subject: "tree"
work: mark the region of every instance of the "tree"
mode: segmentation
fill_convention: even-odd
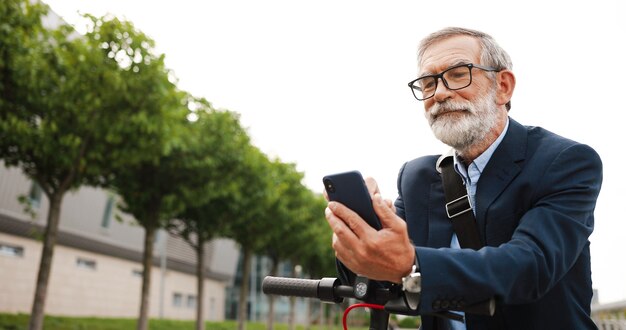
[[[313,240],[309,248],[305,252],[302,263],[305,268],[310,275],[315,278],[328,277],[336,276],[336,271],[335,254],[332,245],[332,231],[325,219],[324,211],[327,205],[327,201],[322,195],[316,194],[310,207],[309,215],[311,218],[310,222],[312,225],[312,234]]]
[[[175,216],[177,221],[173,221],[169,227],[169,231],[181,236],[196,252],[197,261],[196,268],[197,283],[196,330],[204,330],[203,306],[204,298],[205,260],[204,253],[206,243],[216,236],[224,234],[227,223],[233,213],[233,200],[235,195],[247,182],[243,181],[239,176],[244,157],[243,153],[249,146],[249,138],[244,130],[240,125],[237,116],[230,112],[213,110],[206,101],[194,102],[200,106],[195,112],[198,120],[188,125],[193,133],[192,145],[186,157],[188,161],[194,160],[198,164],[189,170],[188,176],[192,181],[178,181],[176,185],[185,185],[184,189],[185,201],[183,210]]]
[[[321,195],[316,195],[309,191],[307,192],[306,203],[300,211],[304,218],[298,230],[299,233],[291,248],[295,252],[288,255],[288,259],[292,264],[301,266],[303,270],[303,275],[315,278],[337,274],[334,267],[334,252],[331,246],[331,241],[332,233],[324,217],[324,210],[327,203]],[[289,329],[295,329],[295,299],[291,299],[290,304]],[[307,325],[310,325],[310,317],[312,314],[312,299],[306,299],[309,312],[307,314]]]
[[[317,279],[325,277],[336,277],[337,275],[335,264],[335,255],[331,244],[332,232],[325,219],[323,213],[327,203],[323,196],[316,195],[313,202],[310,206],[310,211],[312,228],[311,229],[313,238],[309,244],[309,249],[307,249],[302,257],[301,263],[310,276]],[[319,324],[324,324],[325,309],[335,306],[320,302],[320,320]],[[311,300],[308,300],[309,311],[312,309]],[[310,311],[308,315],[312,315]]]
[[[162,58],[151,56],[149,40],[142,35],[134,35],[132,51],[135,55],[129,64],[122,55],[111,56],[103,46],[109,42],[102,34],[92,33],[85,37],[78,37],[70,27],[64,25],[52,30],[43,29],[40,17],[47,12],[47,7],[25,0],[8,0],[0,5],[2,15],[0,84],[0,157],[6,165],[18,167],[42,188],[50,203],[43,240],[43,246],[29,328],[41,330],[50,271],[60,218],[62,201],[66,192],[82,185],[106,186],[111,179],[115,169],[151,157],[152,137],[158,129],[160,108],[142,105],[142,103],[162,103],[162,92],[152,87],[167,82],[167,76],[149,75],[151,71],[163,72]]]
[[[123,105],[135,113],[123,120],[116,134],[109,134],[107,138],[128,145],[135,145],[144,152],[125,155],[127,162],[117,162],[110,182],[114,188],[118,188],[124,179],[133,189],[137,180],[141,182],[151,179],[150,175],[157,175],[154,169],[162,159],[162,155],[167,153],[180,144],[181,139],[177,124],[183,122],[187,113],[185,106],[185,94],[178,91],[174,83],[170,81],[170,72],[165,68],[163,55],[158,55],[154,50],[154,42],[130,23],[110,16],[99,18],[87,14],[92,23],[90,31],[86,35],[93,45],[98,47],[103,55],[116,62],[120,70],[122,83],[127,93]],[[138,328],[143,329],[147,328],[148,303],[150,276],[150,267],[145,268],[152,260],[152,252],[156,225],[152,226],[158,220],[163,201],[153,194],[142,196],[141,192],[131,190],[135,196],[123,195],[129,209],[136,212],[135,204],[147,203],[155,208],[143,213],[133,213],[137,219],[143,220],[142,224],[148,223],[144,246],[144,266],[140,312]],[[131,169],[145,169],[144,175],[132,181],[125,176]],[[143,125],[138,129],[132,126],[140,123],[150,123],[150,125]],[[123,138],[128,135],[133,131],[132,138]]]
[[[231,201],[231,216],[227,229],[227,237],[232,238],[239,243],[242,255],[242,284],[240,290],[238,316],[238,330],[244,330],[245,326],[247,307],[247,296],[249,288],[250,264],[253,253],[261,251],[265,243],[270,237],[266,233],[275,224],[270,213],[271,205],[276,198],[273,192],[273,167],[266,155],[257,148],[251,145],[244,154],[243,165],[237,177],[245,183],[234,195]]]
[[[204,245],[213,233],[210,230],[211,224],[220,221],[220,217],[208,218],[214,211],[219,217],[219,209],[222,205],[208,203],[223,200],[239,187],[240,182],[234,179],[232,172],[238,173],[237,169],[245,157],[243,153],[249,148],[249,138],[233,112],[213,110],[207,101],[186,96],[184,106],[176,112],[177,118],[170,122],[170,140],[164,140],[163,150],[157,161],[140,163],[120,169],[116,174],[114,185],[116,191],[122,198],[125,205],[122,210],[133,215],[145,231],[143,263],[144,272],[138,329],[146,329],[148,323],[149,293],[153,255],[154,238],[158,229],[166,227],[177,231],[193,245],[198,256],[197,268],[198,276],[198,327],[202,327],[202,291],[204,276]]]
[[[275,224],[281,224],[272,227],[267,233],[269,239],[265,241],[266,245],[261,248],[268,256],[272,262],[270,271],[270,275],[275,276],[279,262],[287,260],[291,257],[298,255],[300,251],[306,248],[303,243],[306,236],[306,230],[310,226],[307,206],[311,203],[312,196],[310,192],[301,182],[303,178],[303,174],[297,171],[294,164],[285,164],[275,161],[274,164],[273,187],[273,192],[275,196],[270,207],[268,214],[272,217]]]
[[[303,175],[296,170],[294,164],[284,164],[276,163],[277,175],[274,185],[274,192],[277,196],[269,213],[273,217],[273,221],[276,225],[268,229],[267,233],[270,237],[263,248],[271,262],[270,276],[276,276],[279,263],[283,261],[290,261],[292,265],[297,265],[307,251],[312,248],[311,244],[314,240],[312,229],[313,214],[317,215],[325,209],[322,207],[312,214],[312,206],[315,202],[314,194],[301,183]],[[267,329],[273,329],[274,297],[268,296],[269,309],[267,325]],[[290,324],[293,325],[294,315],[290,313]],[[292,303],[296,301],[291,299]]]
[[[156,161],[148,161],[118,169],[113,182],[113,190],[121,197],[123,202],[120,207],[122,211],[132,215],[137,222],[145,229],[142,263],[143,270],[139,315],[137,329],[148,329],[150,287],[154,245],[157,230],[165,226],[180,207],[177,194],[179,189],[178,181],[184,173],[186,164],[183,156],[185,144],[176,138],[171,141],[165,141],[162,150],[158,153],[159,157]],[[173,134],[180,134],[184,131],[182,127],[182,117],[177,124],[171,126]]]

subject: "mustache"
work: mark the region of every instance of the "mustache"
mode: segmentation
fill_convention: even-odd
[[[448,100],[448,101],[433,104],[429,110],[429,114],[434,117],[443,114],[451,112],[460,111],[467,111],[471,113],[476,112],[472,104],[468,102],[460,102],[452,101]]]

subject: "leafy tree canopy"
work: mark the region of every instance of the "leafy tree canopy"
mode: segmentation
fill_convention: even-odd
[[[163,66],[163,57],[153,55],[150,38],[131,29],[132,25],[113,19],[99,19],[91,16],[94,28],[84,37],[77,36],[68,25],[52,30],[43,29],[37,23],[31,29],[19,25],[9,27],[10,33],[20,37],[20,46],[2,48],[2,101],[0,111],[0,156],[8,166],[18,166],[30,177],[37,181],[48,195],[56,191],[65,191],[83,184],[104,185],[111,179],[116,168],[154,157],[167,122],[165,110],[178,100],[174,96],[174,86],[168,79],[168,73]],[[132,65],[128,66],[120,56],[112,56],[104,45],[121,44],[118,50],[134,54],[141,53],[141,58],[135,57]],[[9,40],[10,45],[15,46],[15,40]],[[26,11],[29,20],[32,11]]]

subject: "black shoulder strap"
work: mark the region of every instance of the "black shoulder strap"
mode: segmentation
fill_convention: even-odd
[[[446,212],[448,217],[451,221],[455,232],[459,241],[461,248],[469,248],[477,250],[484,246],[480,238],[470,199],[460,176],[454,169],[453,164],[453,157],[450,156],[445,158],[440,165],[442,172],[443,187],[446,200]]]
[[[453,157],[447,157],[439,164],[442,171],[443,188],[446,200],[446,210],[448,217],[451,221],[455,232],[459,241],[461,248],[469,248],[477,250],[484,246],[480,238],[470,199],[460,176],[454,169],[453,164]],[[493,297],[489,299],[475,304],[464,309],[465,313],[491,316],[488,320],[488,329],[503,329],[504,321],[501,309]]]

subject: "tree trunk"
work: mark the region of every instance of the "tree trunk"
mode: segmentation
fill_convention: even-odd
[[[318,324],[320,325],[320,329],[322,329],[325,325],[326,324],[325,321],[326,304],[322,301],[320,299],[319,305],[320,303],[320,311],[319,320]]]
[[[336,311],[339,305],[334,304],[329,306],[328,329],[335,329],[335,323]]]
[[[138,330],[148,330],[149,306],[150,291],[151,279],[151,271],[153,263],[153,256],[154,242],[156,234],[156,225],[150,225],[145,227],[144,251],[143,258],[143,276],[141,294],[141,298],[139,316],[137,327]],[[154,224],[158,223],[156,214],[153,219],[148,220],[150,224]]]
[[[36,285],[35,293],[29,323],[28,330],[41,330],[43,327],[45,302],[46,298],[53,257],[54,247],[56,243],[60,219],[61,205],[65,191],[60,191],[52,194],[48,195],[50,202],[50,207],[48,212],[46,229],[45,230],[41,257]]]
[[[269,306],[267,324],[267,330],[274,330],[274,295],[268,295],[268,302]]]
[[[268,295],[268,301],[269,307],[267,323],[267,330],[273,330],[274,328],[274,295]],[[272,258],[272,264],[270,272],[270,276],[275,276],[277,275],[278,267],[278,261]]]
[[[312,299],[306,299],[307,309],[306,319],[305,324],[305,328],[306,330],[310,330],[311,328],[311,322],[313,311],[313,306]]]
[[[238,330],[246,330],[247,308],[247,299],[249,287],[250,277],[251,252],[248,248],[243,248],[243,268],[242,281],[240,291],[238,314]]]
[[[197,266],[196,270],[197,280],[196,318],[196,330],[204,330],[205,328],[204,320],[203,316],[204,282],[204,240],[202,236],[198,234],[198,239],[196,247],[197,257]]]
[[[291,330],[295,330],[295,309],[296,297],[290,296],[289,299],[289,306],[288,325],[288,329]],[[296,273],[295,268],[296,267],[292,267],[292,272],[291,276],[292,278],[296,278],[298,274]]]

